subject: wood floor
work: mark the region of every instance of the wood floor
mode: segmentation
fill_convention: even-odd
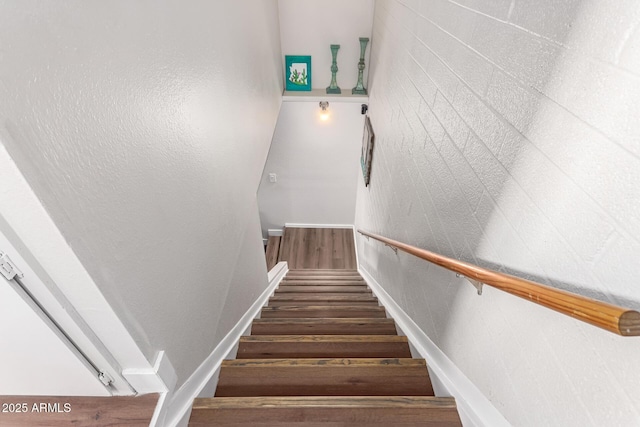
[[[270,236],[267,243],[266,252],[267,271],[269,271],[276,265],[278,261],[278,257],[280,248],[281,236]]]
[[[340,269],[357,270],[353,230],[349,228],[293,228],[287,227],[284,231],[279,247],[278,261],[287,261],[291,270],[304,269]]]
[[[425,360],[412,358],[407,338],[397,335],[394,321],[388,318],[366,283],[354,269],[294,269],[289,271],[258,319],[253,322],[250,335],[240,339],[236,360],[223,361],[214,398],[195,399],[189,426],[298,426],[398,426],[461,426],[454,399],[434,396]]]
[[[30,396],[0,396],[0,401],[3,405],[0,409],[0,426],[23,427],[49,427],[66,426],[89,427],[113,426],[134,427],[149,427],[159,396],[154,393],[141,396],[88,397]],[[16,404],[21,405],[17,410]]]

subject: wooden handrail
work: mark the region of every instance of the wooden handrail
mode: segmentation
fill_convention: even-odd
[[[487,269],[465,262],[454,259],[372,233],[357,229],[359,233],[382,242],[388,245],[477,281],[575,318],[582,321],[623,336],[640,336],[640,312],[620,307],[535,282]]]

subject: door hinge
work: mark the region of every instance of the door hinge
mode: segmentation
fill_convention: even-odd
[[[98,376],[98,378],[104,385],[108,387],[112,384],[114,380],[108,374],[104,372],[100,372]]]
[[[10,259],[7,254],[0,251],[0,273],[8,280],[14,279],[14,277],[23,278],[24,274],[20,271]]]

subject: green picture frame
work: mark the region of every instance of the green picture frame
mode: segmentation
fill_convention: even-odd
[[[287,55],[285,58],[285,90],[290,91],[311,91],[312,83],[311,60],[311,56],[293,55]]]

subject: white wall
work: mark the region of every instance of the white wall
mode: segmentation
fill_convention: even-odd
[[[53,4],[34,0],[2,4],[0,11],[0,39],[4,40],[0,63],[0,140],[93,280],[151,362],[158,350],[165,350],[176,369],[180,385],[215,347],[222,313],[240,254],[248,252],[247,228],[257,220],[255,196],[278,112],[283,88],[277,1],[161,2],[79,2],[68,0]],[[266,287],[266,268],[259,262],[249,266],[258,286]],[[241,313],[252,296],[248,293],[245,300],[233,299]],[[28,230],[29,223],[14,218],[13,228]],[[261,248],[261,238],[254,232],[253,247]],[[50,262],[58,254],[49,253]]]
[[[109,392],[98,379],[97,375],[67,343],[61,339],[59,332],[46,317],[42,316],[31,300],[15,281],[7,282],[4,277],[0,277],[0,348],[4,350],[0,352],[0,395],[34,395],[49,396],[54,395],[73,396],[77,395],[88,396],[110,396]],[[8,242],[0,233],[0,246],[5,250]]]
[[[639,189],[640,93],[640,8],[636,2],[522,1],[376,1],[370,86],[370,111],[377,140],[369,189],[359,184],[356,226],[451,256],[511,273],[640,310],[637,260],[640,255]],[[640,340],[621,338],[488,287],[480,298],[472,286],[451,273],[401,254],[397,255],[381,244],[358,238],[360,262],[515,426],[637,425],[640,421],[640,367],[637,363]]]
[[[360,102],[329,102],[330,117],[326,122],[320,119],[319,101],[285,101],[282,105],[267,162],[263,174],[258,194],[261,222],[264,236],[268,229],[281,228],[287,223],[322,224],[354,224],[357,179],[361,179],[360,166],[360,152],[364,121]],[[277,183],[269,182],[269,173],[277,174]]]
[[[338,70],[337,83],[344,93],[351,93],[351,89],[356,86],[360,53],[359,37],[371,38],[374,0],[326,0],[322,1],[278,0],[282,49],[282,55],[312,55],[312,88],[325,89],[331,83],[331,69],[332,58],[330,44],[340,44],[337,59]],[[366,86],[371,45],[371,39],[366,49],[364,80]]]

